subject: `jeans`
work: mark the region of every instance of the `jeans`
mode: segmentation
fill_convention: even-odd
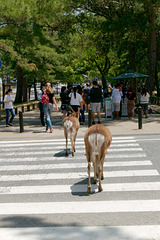
[[[7,124],[12,123],[13,119],[14,119],[15,115],[14,109],[5,109],[6,111],[6,125],[9,125]],[[11,115],[12,115],[9,121],[10,113],[11,111]]]
[[[81,117],[80,122],[86,123],[85,122],[85,113],[84,115],[85,109],[85,105],[83,105],[83,110],[79,111],[81,112]]]
[[[51,130],[52,126],[51,119],[51,115],[53,107],[54,106],[50,103],[45,105],[44,103],[43,106],[44,112],[46,120],[46,129],[47,131],[49,127]]]
[[[44,115],[43,103],[39,102],[40,116],[42,126],[45,126]]]

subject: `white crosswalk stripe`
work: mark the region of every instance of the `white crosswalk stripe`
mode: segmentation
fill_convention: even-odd
[[[55,169],[67,169],[83,168],[87,168],[87,162],[85,163],[73,163],[67,164],[69,163],[51,164],[47,164],[39,165],[41,164],[35,165],[10,165],[0,166],[0,171],[17,171],[21,170],[25,171],[32,170],[38,170]],[[106,162],[104,163],[104,167],[109,167],[126,166],[145,166],[152,165],[152,162],[150,161],[138,161],[124,162],[121,161],[117,162]]]
[[[0,236],[2,236],[2,239],[9,240],[13,240],[12,236],[16,236],[15,237],[14,239],[18,240],[22,240],[22,236],[23,236],[23,240],[34,240],[47,239],[45,240],[52,239],[64,240],[68,239],[79,240],[85,239],[86,240],[94,239],[99,239],[106,240],[104,239],[115,240],[139,240],[137,239],[146,240],[159,240],[160,232],[160,226],[158,225],[152,226],[154,225],[147,225],[143,226],[117,226],[119,227],[111,226],[106,227],[104,226],[80,227],[74,226],[76,227],[50,227],[32,228],[34,227],[28,228],[7,228],[7,233],[5,228],[0,229]]]
[[[95,204],[95,202],[93,201],[84,201],[80,203],[78,202],[63,202],[63,205],[59,202],[45,202],[45,206],[44,208],[44,203],[40,202],[32,203],[4,203],[0,204],[0,211],[2,215],[6,215],[11,214],[15,215],[24,214],[22,215],[31,214],[55,214],[74,213],[72,214],[79,213],[99,213],[104,212],[102,213],[113,212],[146,212],[150,211],[154,212],[156,211],[160,211],[160,200],[133,200],[129,201],[99,201],[99,204]]]
[[[56,185],[36,186],[27,186],[7,187],[0,187],[0,194],[22,194],[47,193],[67,193],[86,192],[87,186],[83,184],[83,185],[78,184],[80,185],[75,185],[71,187],[70,185]],[[135,191],[160,191],[160,182],[143,182],[141,183],[128,183],[108,184],[103,184],[103,191],[106,192]],[[97,185],[92,185],[92,192],[96,192],[99,190],[98,189]]]
[[[104,165],[104,179],[102,183],[103,192],[98,193],[98,186],[92,184],[92,193],[89,197],[87,194],[87,182],[88,176],[84,142],[83,138],[77,138],[76,145],[77,150],[74,159],[70,154],[67,158],[65,155],[65,139],[42,140],[4,141],[0,144],[0,209],[0,235],[1,239],[9,240],[14,239],[18,240],[43,239],[73,239],[77,240],[82,239],[86,240],[91,239],[116,239],[149,240],[153,239],[160,240],[160,227],[159,223],[160,201],[158,194],[160,188],[159,173],[153,164],[134,137],[113,137],[112,143],[108,151]],[[156,216],[154,222],[148,223],[145,217]],[[11,223],[12,220],[15,221],[15,216],[18,222],[15,229]],[[128,218],[132,215],[132,221]],[[91,175],[93,178],[93,168]],[[70,142],[68,148],[71,148]],[[141,215],[141,221],[138,219]],[[44,221],[40,221],[43,217]]]

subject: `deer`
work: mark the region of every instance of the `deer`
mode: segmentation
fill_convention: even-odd
[[[88,194],[91,194],[91,182],[90,177],[91,167],[91,163],[93,163],[94,173],[94,184],[98,183],[97,182],[97,176],[99,180],[99,189],[98,187],[99,192],[103,191],[101,183],[102,182],[100,181],[104,179],[103,172],[103,166],[106,153],[107,155],[107,150],[109,147],[111,143],[112,139],[112,135],[109,129],[106,127],[100,124],[96,124],[88,128],[88,129],[85,134],[84,140],[85,144],[86,157],[88,162],[88,186],[87,190]]]
[[[78,109],[78,112],[73,111],[73,110],[70,106],[71,112],[72,110],[71,114],[73,114],[64,118],[62,123],[64,131],[64,135],[66,140],[66,157],[68,154],[67,148],[68,144],[68,136],[70,133],[70,137],[72,149],[72,156],[74,157],[75,148],[75,144],[76,138],[80,125],[79,121],[79,117],[80,109]]]

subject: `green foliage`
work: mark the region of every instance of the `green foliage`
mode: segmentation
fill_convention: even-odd
[[[99,0],[33,0],[28,1],[22,0],[6,0],[0,2],[0,57],[3,63],[3,73],[14,78],[18,76],[18,87],[23,86],[18,93],[23,92],[24,96],[26,85],[30,85],[35,82],[46,81],[55,82],[59,81],[64,82],[83,82],[83,75],[97,76],[101,76],[104,87],[111,78],[120,73],[126,70],[131,69],[148,74],[149,68],[151,47],[150,43],[152,31],[156,31],[157,36],[157,75],[159,76],[160,57],[159,50],[160,42],[159,38],[160,14],[159,0],[138,0],[134,1],[128,0],[119,1]],[[154,8],[155,20],[155,25],[151,27],[150,14],[150,8]]]

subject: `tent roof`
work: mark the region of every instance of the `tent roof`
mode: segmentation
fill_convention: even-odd
[[[135,78],[141,78],[150,77],[147,75],[143,74],[132,71],[133,70],[129,70],[113,78],[114,79],[120,79]]]

